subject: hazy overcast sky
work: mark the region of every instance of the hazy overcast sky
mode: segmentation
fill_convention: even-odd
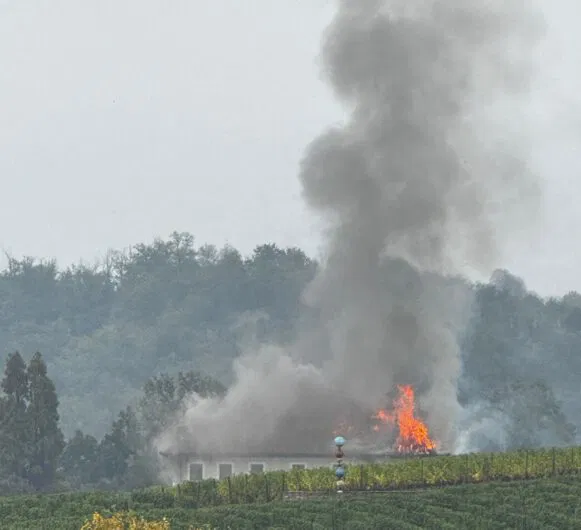
[[[315,255],[320,239],[317,223],[303,207],[296,175],[298,162],[305,145],[326,126],[342,119],[342,112],[321,80],[316,59],[322,32],[333,15],[333,3],[323,0],[168,0],[45,0],[0,0],[0,245],[11,254],[56,257],[62,265],[103,256],[108,248],[120,248],[177,230],[193,232],[199,243],[232,244],[247,253],[257,244],[274,241],[282,245],[298,245]],[[531,114],[535,167],[542,174],[545,192],[543,228],[533,240],[511,243],[504,265],[525,278],[529,286],[544,294],[581,290],[581,245],[576,234],[581,222],[579,203],[581,155],[577,145],[581,136],[581,43],[578,26],[581,7],[576,0],[555,0],[544,3],[550,31],[538,61],[543,65],[531,103]]]

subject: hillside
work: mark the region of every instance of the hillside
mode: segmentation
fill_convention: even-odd
[[[232,360],[240,354],[240,341],[254,322],[260,338],[268,337],[283,342],[290,339],[299,317],[300,293],[314,273],[316,264],[298,249],[280,249],[274,245],[259,246],[252,256],[245,258],[234,248],[217,249],[210,245],[195,248],[192,235],[175,233],[167,239],[136,245],[126,252],[110,252],[99,266],[78,265],[61,271],[55,262],[38,259],[11,259],[9,268],[0,274],[0,346],[4,356],[18,349],[26,358],[36,351],[42,352],[59,393],[61,418],[65,434],[72,435],[76,429],[98,437],[105,433],[120,410],[137,401],[147,380],[162,373],[176,374],[181,370],[202,370],[227,382]]]
[[[40,350],[56,389],[61,427],[68,442],[61,458],[57,482],[73,488],[128,488],[149,484],[157,480],[147,452],[152,436],[164,429],[168,420],[190,392],[221,393],[230,382],[232,362],[251,344],[268,342],[285,345],[297,338],[297,332],[317,328],[319,315],[301,296],[320,266],[299,249],[283,249],[271,244],[258,246],[251,256],[244,257],[235,249],[196,245],[190,233],[173,233],[169,238],[136,245],[128,251],[110,252],[97,267],[82,265],[60,270],[55,262],[11,258],[8,268],[0,274],[0,345],[5,356],[17,350],[27,359]],[[385,260],[380,266],[381,280],[378,288],[403,299],[414,298],[414,293],[427,292],[434,305],[455,306],[454,320],[461,347],[461,374],[457,396],[470,423],[459,425],[463,450],[493,450],[572,445],[578,438],[581,414],[577,405],[578,383],[581,361],[581,296],[574,292],[560,299],[545,300],[528,291],[521,280],[504,271],[497,271],[488,284],[472,284],[462,279],[420,273],[402,260]],[[2,491],[25,490],[3,474]]]
[[[228,384],[232,360],[238,356],[247,333],[283,344],[293,339],[299,326],[316,326],[316,314],[305,305],[300,296],[318,266],[299,249],[281,249],[274,245],[259,246],[250,257],[244,257],[234,248],[218,249],[210,245],[195,246],[192,234],[173,234],[170,238],[136,245],[129,251],[110,252],[98,266],[80,265],[62,270],[53,262],[40,259],[11,259],[9,268],[0,274],[0,348],[5,355],[18,349],[26,358],[36,351],[42,352],[59,393],[61,418],[65,434],[72,435],[76,428],[98,437],[104,434],[119,411],[138,399],[147,380],[164,372],[175,374],[181,370],[201,370]],[[465,405],[479,403],[497,407],[510,386],[537,395],[537,400],[563,400],[563,411],[575,425],[581,424],[581,414],[571,398],[578,386],[573,375],[581,372],[581,358],[574,353],[581,348],[581,296],[573,292],[562,299],[544,300],[529,292],[518,278],[499,272],[491,285],[474,285],[433,275],[421,276],[405,264],[385,264],[385,280],[400,285],[400,289],[415,289],[419,282],[432,287],[444,299],[475,296],[474,311],[463,340],[464,375],[461,396]],[[536,425],[523,426],[530,443],[555,443],[553,433],[535,434]],[[534,389],[540,385],[547,388],[542,396]],[[514,408],[507,415],[526,415]]]

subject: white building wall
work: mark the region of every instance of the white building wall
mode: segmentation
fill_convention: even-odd
[[[328,458],[316,457],[304,457],[300,458],[288,457],[243,458],[239,457],[231,458],[226,457],[211,459],[193,459],[189,461],[186,467],[185,480],[196,480],[196,478],[190,475],[190,464],[202,464],[202,479],[220,479],[220,464],[230,464],[232,467],[232,475],[250,473],[251,468],[251,464],[262,464],[264,471],[291,471],[295,465],[303,466],[307,469],[325,467],[333,468],[336,461],[331,453]],[[358,463],[356,459],[351,458],[346,458],[346,463],[350,464],[354,464]]]

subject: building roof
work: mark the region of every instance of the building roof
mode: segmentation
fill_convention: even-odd
[[[294,452],[243,452],[207,453],[185,452],[174,452],[160,451],[159,453],[162,457],[169,458],[199,459],[204,460],[212,460],[233,458],[240,459],[249,459],[253,460],[283,458],[288,459],[314,458],[321,459],[327,458],[331,461],[336,457],[332,450],[324,453]],[[354,458],[366,460],[390,459],[399,456],[392,453],[372,453],[352,451],[353,452],[345,451],[345,459]]]

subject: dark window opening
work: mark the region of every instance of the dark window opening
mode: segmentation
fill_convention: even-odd
[[[231,464],[219,464],[219,479],[221,480],[232,476],[233,465]]]
[[[203,480],[203,464],[199,463],[192,463],[189,467],[189,480],[192,481],[199,481]]]
[[[250,472],[253,474],[258,474],[263,473],[264,469],[264,464],[260,463],[251,463],[250,466]]]

